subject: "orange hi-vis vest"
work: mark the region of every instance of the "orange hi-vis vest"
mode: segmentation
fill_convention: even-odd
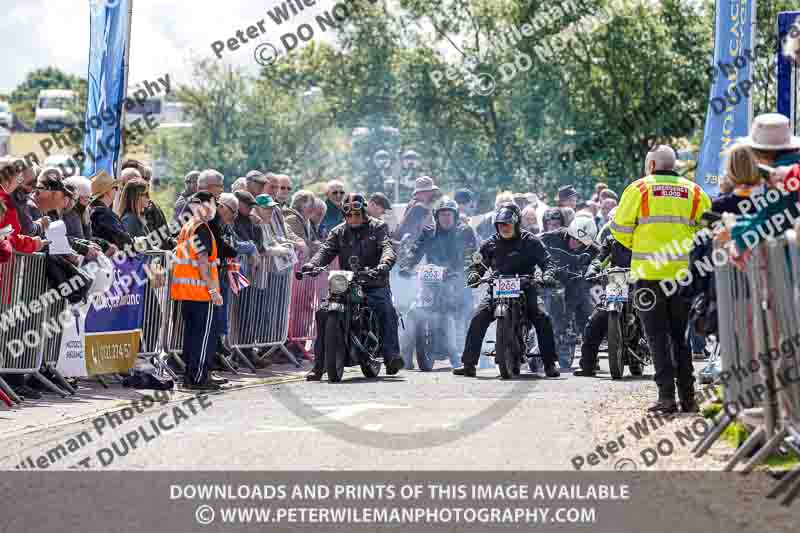
[[[207,283],[201,278],[198,259],[199,255],[195,245],[194,238],[197,228],[207,224],[193,218],[183,226],[178,237],[178,242],[174,254],[172,276],[170,291],[172,300],[211,301]],[[219,261],[217,255],[217,246],[212,233],[212,249],[208,256],[211,278],[218,283],[218,269]]]

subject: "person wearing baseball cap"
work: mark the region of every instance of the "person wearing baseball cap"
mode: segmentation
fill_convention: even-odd
[[[476,207],[476,200],[474,195],[470,189],[462,188],[455,191],[454,200],[458,205],[459,211],[459,216],[462,222],[466,224],[470,224],[470,217],[474,214]]]
[[[358,260],[359,269],[365,272],[369,279],[364,286],[368,304],[376,315],[381,326],[383,342],[383,356],[388,376],[396,374],[405,366],[400,351],[398,331],[398,317],[392,303],[389,273],[397,260],[386,223],[369,216],[367,212],[367,201],[363,195],[352,193],[346,196],[342,205],[346,222],[335,227],[312,259],[302,267],[302,272],[312,272],[331,263],[334,259],[339,258],[339,268],[349,270],[351,257]],[[325,370],[323,333],[319,333],[315,341],[315,367],[305,376],[308,381],[320,381]],[[316,312],[317,332],[325,332],[328,309],[323,307]],[[339,380],[341,376],[329,376],[329,380]]]
[[[568,207],[575,210],[577,207],[578,194],[573,185],[567,185],[559,188],[557,197],[558,207]]]

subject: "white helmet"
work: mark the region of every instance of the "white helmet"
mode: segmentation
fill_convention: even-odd
[[[593,241],[597,233],[597,227],[590,215],[578,212],[568,227],[567,231],[568,235],[574,239],[587,244]]]

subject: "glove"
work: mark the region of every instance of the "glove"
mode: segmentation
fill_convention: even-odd
[[[479,284],[481,277],[476,273],[471,273],[467,278],[466,282],[467,286],[473,286]]]
[[[379,264],[373,271],[376,277],[385,276],[383,275],[389,274],[388,273],[390,269],[387,265],[383,264]]]
[[[314,271],[315,270],[315,266],[311,263],[307,263],[302,266],[301,271],[305,273]]]

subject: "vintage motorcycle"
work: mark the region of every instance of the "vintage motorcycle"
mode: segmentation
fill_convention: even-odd
[[[325,368],[330,382],[341,382],[345,366],[360,366],[364,375],[369,378],[378,377],[383,361],[382,350],[381,327],[376,315],[367,304],[367,297],[362,286],[369,281],[371,273],[369,269],[360,269],[358,257],[350,257],[351,271],[334,270],[328,271],[328,288],[327,313],[324,331],[316,333],[323,336],[322,343],[325,361]],[[316,276],[327,269],[321,268],[307,273],[295,272],[296,279],[302,279],[303,275]]]
[[[463,287],[451,281],[459,277],[458,273],[449,272],[447,268],[431,264],[420,266],[417,271],[418,289],[416,298],[411,307],[410,314],[414,323],[416,359],[421,371],[431,371],[435,360],[445,360],[450,358],[457,348],[450,341],[455,326],[454,319],[462,303],[460,299]]]
[[[526,296],[524,289],[531,286],[544,287],[553,287],[545,284],[540,279],[533,275],[503,275],[495,272],[491,272],[480,280],[479,284],[488,284],[490,288],[490,304],[497,322],[496,331],[495,350],[487,355],[494,358],[503,379],[509,379],[520,374],[521,365],[527,362],[528,346],[528,335],[531,325],[527,319],[526,306]],[[482,265],[489,270],[483,263],[483,256],[477,251],[473,256],[473,262]]]
[[[567,325],[555,339],[558,358],[562,368],[571,368],[574,361],[577,346],[580,344],[582,332],[577,326],[575,318],[575,313],[566,307],[566,288],[563,284],[555,288],[543,291],[542,297],[547,311],[551,317],[562,316]],[[585,267],[592,261],[588,253],[574,254],[557,248],[547,249],[565,256],[576,262],[575,267]],[[566,278],[565,282],[583,280],[583,275],[571,271],[567,268],[562,266],[558,268],[559,276]]]
[[[630,275],[630,268],[610,268],[591,279],[600,281],[605,280],[605,292],[601,294],[599,306],[608,312],[608,357],[610,373],[613,380],[617,380],[623,377],[625,365],[629,368],[631,375],[636,376],[642,376],[645,366],[652,364],[652,355],[644,334],[644,330],[633,303],[629,301]]]

